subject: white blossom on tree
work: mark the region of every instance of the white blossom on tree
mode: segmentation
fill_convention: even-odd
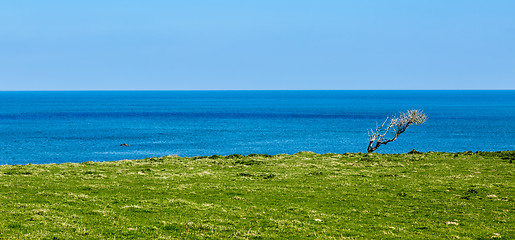
[[[374,151],[380,147],[381,145],[385,145],[390,142],[395,141],[401,133],[405,132],[408,127],[414,124],[417,125],[423,124],[426,121],[427,117],[421,110],[410,110],[404,113],[401,113],[397,116],[391,117],[387,117],[381,126],[377,126],[375,130],[371,129],[369,135],[370,140],[368,146],[367,150],[369,153]]]

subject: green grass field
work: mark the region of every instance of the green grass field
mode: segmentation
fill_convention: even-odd
[[[511,152],[376,154],[349,153],[345,154],[319,154],[304,152],[291,155],[237,155],[184,158],[174,156],[136,160],[37,165],[0,165],[0,239],[270,239],[515,239],[514,204],[515,183],[513,175],[515,152]]]

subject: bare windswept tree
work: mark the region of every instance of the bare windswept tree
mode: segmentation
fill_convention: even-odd
[[[374,151],[382,145],[386,145],[387,143],[395,141],[401,133],[405,132],[408,127],[414,124],[417,125],[423,124],[426,121],[427,117],[421,110],[410,110],[404,113],[401,113],[397,116],[391,117],[387,117],[381,126],[377,126],[375,130],[371,129],[369,135],[370,139],[367,150],[369,153]]]

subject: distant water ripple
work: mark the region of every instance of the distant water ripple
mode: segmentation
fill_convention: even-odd
[[[155,156],[172,155],[188,156],[262,153],[271,154],[311,151],[319,153],[336,152],[364,152],[368,140],[367,131],[388,116],[410,109],[422,109],[429,117],[426,124],[411,128],[396,141],[380,148],[378,152],[391,153],[407,152],[413,149],[420,151],[486,151],[515,150],[515,96],[515,91],[115,91],[79,92],[0,92],[0,164],[53,163],[135,159]],[[121,146],[124,142],[131,146]]]

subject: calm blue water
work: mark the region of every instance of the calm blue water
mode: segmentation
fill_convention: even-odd
[[[273,154],[309,151],[320,153],[365,152],[368,141],[367,131],[387,116],[413,108],[423,110],[429,118],[425,125],[410,127],[397,141],[381,147],[377,152],[388,153],[402,153],[415,149],[419,151],[486,151],[515,150],[515,91],[106,91],[94,92],[0,92],[0,164],[55,163],[132,159],[168,155],[191,156],[262,153]],[[119,146],[126,142],[130,147]]]

